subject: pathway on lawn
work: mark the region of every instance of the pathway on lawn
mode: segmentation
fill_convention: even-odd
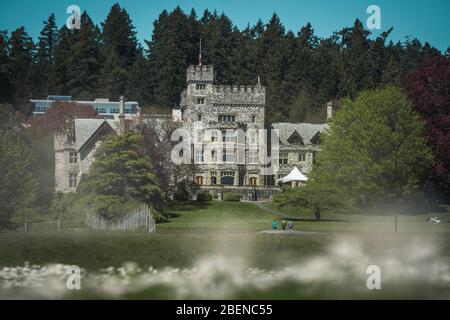
[[[269,234],[294,235],[314,235],[325,234],[327,233],[321,232],[308,231],[286,230],[263,230],[258,233]],[[283,219],[295,221],[301,221],[301,219],[299,218],[290,217],[265,206],[264,206],[263,202],[258,201],[253,203],[262,210],[277,216]]]
[[[259,233],[266,234],[272,234],[291,235],[314,235],[325,234],[327,233],[320,232],[306,231],[288,230],[264,230],[259,232]]]

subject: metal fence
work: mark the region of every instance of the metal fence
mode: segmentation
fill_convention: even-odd
[[[147,205],[143,204],[136,209],[127,214],[123,217],[114,219],[105,219],[105,218],[95,214],[86,214],[86,223],[89,228],[96,230],[108,230],[121,231],[125,232],[128,230],[135,230],[141,228],[145,228],[148,234],[156,232],[156,224],[154,219],[151,213],[151,209]]]

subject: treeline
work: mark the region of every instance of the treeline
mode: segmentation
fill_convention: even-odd
[[[124,94],[130,99],[139,101],[142,106],[174,107],[178,104],[179,95],[185,84],[185,70],[188,65],[197,63],[200,39],[203,44],[203,62],[215,65],[217,81],[224,84],[256,84],[258,75],[267,87],[267,116],[270,121],[315,121],[324,104],[330,100],[348,96],[354,98],[359,91],[374,88],[384,84],[399,84],[406,74],[415,68],[424,56],[440,55],[439,51],[414,39],[394,43],[387,40],[392,28],[374,39],[358,19],[352,27],[343,29],[326,38],[316,36],[312,25],[308,23],[296,33],[287,31],[276,14],[266,23],[260,20],[256,25],[239,30],[226,15],[206,10],[201,17],[193,10],[188,14],[177,8],[171,12],[163,11],[155,22],[152,39],[145,41],[145,48],[139,44],[130,15],[116,3],[100,26],[95,25],[85,11],[81,17],[81,29],[58,28],[53,13],[45,23],[36,44],[22,26],[9,34],[4,31],[0,31],[0,103],[11,103],[18,110],[28,116],[31,107],[27,100],[31,98],[44,98],[50,94],[69,95],[82,100],[103,97],[115,99]]]

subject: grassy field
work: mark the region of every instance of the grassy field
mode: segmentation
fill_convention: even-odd
[[[338,215],[329,214],[324,216],[322,222],[310,221],[294,221],[294,230],[319,232],[322,234],[308,234],[301,236],[291,236],[260,234],[259,231],[270,229],[271,221],[277,217],[258,208],[252,203],[215,202],[186,205],[174,208],[170,222],[157,225],[157,234],[147,235],[141,230],[124,233],[91,231],[85,228],[65,229],[59,234],[55,232],[54,222],[44,222],[32,225],[30,233],[16,232],[0,234],[0,265],[5,266],[21,265],[26,261],[34,264],[55,263],[77,264],[87,269],[96,269],[111,266],[117,267],[127,261],[132,261],[145,266],[163,267],[168,265],[183,267],[192,265],[199,257],[216,254],[238,255],[244,252],[250,263],[266,268],[286,265],[295,260],[321,252],[337,237],[345,235],[365,236],[369,235],[373,238],[390,238],[401,239],[420,235],[431,238],[440,237],[439,242],[445,244],[450,238],[449,213],[432,214],[440,217],[444,223],[436,225],[425,222],[428,215],[398,216],[398,234],[394,233],[394,218],[390,216]]]
[[[148,236],[143,230],[124,233],[91,231],[85,228],[64,229],[59,234],[55,232],[53,222],[43,222],[32,225],[30,233],[14,232],[0,234],[0,267],[22,266],[25,262],[41,265],[52,263],[75,265],[92,272],[109,267],[118,268],[127,262],[134,262],[146,270],[150,267],[161,269],[166,268],[198,268],[200,260],[210,258],[210,263],[224,259],[223,265],[235,260],[246,268],[255,268],[267,270],[281,270],[292,266],[309,265],[311,260],[318,261],[328,259],[327,266],[340,265],[342,256],[350,261],[355,260],[366,262],[377,260],[388,263],[392,257],[405,257],[400,263],[427,263],[434,260],[440,263],[450,258],[450,215],[449,211],[432,215],[441,217],[442,223],[437,225],[427,223],[426,218],[430,215],[398,216],[398,232],[394,234],[394,218],[390,216],[339,215],[325,214],[322,222],[308,221],[294,221],[294,229],[307,232],[301,235],[263,234],[259,231],[270,229],[271,221],[277,217],[249,203],[215,202],[184,205],[173,209],[170,222],[157,225],[157,233]],[[416,257],[416,252],[425,252],[424,256]]]

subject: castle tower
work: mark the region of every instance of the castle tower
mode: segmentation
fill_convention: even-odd
[[[214,81],[214,67],[211,65],[205,65],[201,64],[203,65],[192,65],[187,68],[186,77],[187,85],[192,84],[198,83],[207,84],[212,84]]]
[[[192,84],[197,84],[199,83],[204,85],[208,84],[212,84],[214,81],[214,67],[211,65],[204,65],[202,55],[202,40],[200,39],[199,53],[198,60],[198,65],[190,65],[187,69],[186,80],[187,78],[187,85]]]

